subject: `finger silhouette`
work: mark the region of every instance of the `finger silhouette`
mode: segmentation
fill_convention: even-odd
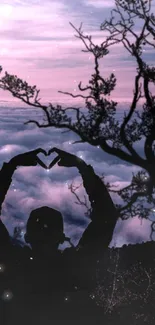
[[[58,157],[54,158],[52,162],[50,164],[48,168],[51,169],[60,159],[59,155]]]
[[[47,152],[43,149],[41,148],[39,148],[32,151],[33,154],[34,152],[37,156],[38,153],[42,153],[46,156],[47,156]]]
[[[37,156],[36,158],[36,162],[39,163],[40,166],[46,169],[47,169],[47,167]]]
[[[55,147],[54,147],[48,151],[48,155],[49,155],[54,152],[58,153],[58,155],[61,151],[61,150]]]

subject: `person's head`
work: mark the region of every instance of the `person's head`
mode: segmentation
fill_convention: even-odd
[[[32,211],[27,222],[26,230],[25,239],[26,242],[31,245],[32,249],[33,250],[39,254],[40,253],[47,253],[53,250],[53,251],[58,249],[59,244],[63,243],[65,239],[65,236],[63,232],[63,220],[62,216],[60,212],[52,208],[46,207],[48,206],[43,206]]]

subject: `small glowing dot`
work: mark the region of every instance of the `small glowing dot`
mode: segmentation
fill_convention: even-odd
[[[11,300],[13,296],[12,292],[7,290],[6,292],[5,290],[2,296],[2,298],[4,301],[8,301]]]
[[[30,260],[33,260],[33,257],[30,257]]]
[[[80,158],[83,158],[82,154],[81,156],[80,154]]]
[[[0,271],[1,273],[4,272],[5,268],[6,267],[2,264],[0,264]]]
[[[37,218],[36,222],[39,222],[39,218]]]
[[[44,228],[48,228],[47,224],[44,224]]]
[[[69,141],[68,143],[70,146],[71,142],[71,141]]]
[[[14,189],[14,193],[15,192],[18,190]]]
[[[48,172],[49,172],[49,169],[45,170]]]
[[[100,148],[98,145],[97,148]]]
[[[65,297],[65,301],[68,301],[68,297]]]

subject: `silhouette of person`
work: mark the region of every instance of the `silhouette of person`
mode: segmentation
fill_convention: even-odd
[[[91,221],[87,228],[84,232],[78,244],[75,248],[66,249],[63,254],[58,250],[58,246],[68,239],[63,232],[63,219],[61,213],[53,208],[43,207],[33,210],[30,215],[26,227],[25,242],[31,245],[31,249],[22,250],[22,254],[16,255],[17,249],[12,255],[12,259],[22,263],[23,270],[16,286],[22,288],[22,294],[27,291],[29,295],[27,301],[25,298],[26,304],[28,301],[34,311],[34,300],[36,304],[37,311],[34,316],[34,320],[37,324],[41,324],[43,320],[41,315],[43,314],[50,318],[48,313],[52,302],[55,311],[54,316],[55,322],[60,308],[61,300],[63,304],[69,300],[68,293],[73,293],[77,305],[79,302],[79,297],[77,293],[77,289],[80,285],[84,299],[86,301],[86,296],[83,292],[89,292],[96,266],[95,262],[103,252],[103,249],[107,248],[111,241],[113,233],[118,217],[117,211],[103,182],[95,173],[92,166],[88,165],[81,159],[71,154],[57,148],[52,148],[48,154],[55,152],[59,155],[57,156],[48,168],[52,168],[57,161],[59,166],[70,167],[76,167],[78,170],[83,180],[83,184],[89,197],[92,208]],[[46,153],[42,148],[13,157],[9,163],[4,163],[0,173],[0,208],[10,185],[13,174],[18,166],[36,166],[39,161],[37,155],[40,152]],[[0,251],[2,258],[2,263],[7,263],[6,258],[12,250],[8,232],[2,222],[0,224]],[[42,297],[41,302],[41,310],[45,307],[44,312],[40,312],[39,317],[40,323],[36,322],[36,313],[38,313],[38,300],[39,292]],[[70,307],[70,319],[75,323],[74,308]],[[12,282],[17,271],[17,267],[11,268]],[[85,309],[85,315],[90,313],[86,309],[86,305],[83,305]],[[50,300],[46,300],[50,295]],[[60,298],[60,292],[63,293]],[[24,281],[25,287],[22,286]],[[63,312],[62,318],[65,317]],[[70,306],[73,306],[71,302]],[[67,309],[65,304],[65,310]]]

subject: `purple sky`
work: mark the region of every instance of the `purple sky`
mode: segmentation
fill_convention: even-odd
[[[100,44],[105,37],[105,33],[99,29],[101,24],[110,14],[110,10],[114,7],[114,0],[80,0],[76,1],[68,0],[60,0],[54,1],[46,0],[42,1],[36,0],[2,0],[0,6],[0,60],[4,70],[12,74],[16,74],[20,77],[26,79],[31,85],[36,84],[41,90],[42,100],[62,103],[71,101],[73,98],[58,93],[58,90],[69,91],[75,93],[78,91],[78,86],[79,81],[83,81],[83,85],[87,84],[90,76],[93,71],[93,56],[88,53],[81,52],[84,47],[83,43],[73,35],[76,33],[69,23],[70,21],[77,29],[83,22],[83,29],[84,33],[92,35],[94,43]],[[116,45],[110,49],[110,54],[101,61],[101,70],[106,75],[114,71],[118,80],[118,85],[113,93],[113,98],[122,101],[129,101],[132,95],[133,83],[133,79],[135,68],[135,63],[124,50],[121,45]],[[1,92],[1,100],[13,100],[7,93]],[[146,52],[149,53],[149,48]]]
[[[101,23],[109,16],[114,4],[114,0],[60,0],[54,1],[46,0],[42,1],[36,0],[9,0],[0,2],[0,63],[5,71],[16,75],[41,89],[42,101],[63,104],[78,104],[79,100],[63,94],[59,94],[57,90],[79,93],[77,85],[81,80],[83,86],[87,85],[93,70],[93,57],[88,53],[81,52],[84,47],[81,41],[76,38],[74,29],[69,25],[70,21],[77,29],[82,21],[84,33],[91,35],[95,44],[100,44],[105,37],[104,32],[99,30]],[[68,189],[66,183],[74,180],[81,183],[77,170],[71,169],[64,169],[56,166],[49,175],[40,167],[32,168],[22,168],[17,171],[14,177],[13,183],[3,207],[2,217],[9,230],[12,231],[12,224],[18,224],[19,220],[25,222],[32,209],[45,204],[68,211],[66,218],[65,228],[68,234],[76,239],[78,238],[70,223],[68,215],[80,216],[81,221],[76,231],[79,236],[88,222],[83,216],[85,211],[74,203],[75,199]],[[29,119],[30,113],[35,115],[35,111],[5,108],[0,111],[1,122],[0,137],[0,160],[1,164],[17,154],[41,146],[46,149],[56,145],[68,151],[81,155],[87,163],[91,163],[97,173],[105,173],[110,181],[124,185],[131,180],[132,172],[137,170],[136,166],[128,166],[123,162],[118,161],[112,157],[89,145],[70,145],[69,142],[74,139],[75,135],[71,133],[62,136],[59,130],[40,130],[33,126],[23,126],[23,122]],[[130,58],[120,44],[110,49],[110,54],[101,61],[101,70],[106,77],[113,71],[118,81],[116,89],[112,94],[112,99],[121,102],[120,109],[129,107],[133,92],[135,65],[134,60]],[[132,235],[133,230],[137,238],[147,240],[149,236],[149,229],[145,220],[142,225],[136,219],[123,223],[118,222],[115,241],[119,246],[125,242],[134,242]],[[14,99],[6,92],[0,90],[0,98],[2,106],[22,107],[21,102]],[[153,61],[153,54],[147,47],[145,54],[150,62]],[[155,1],[153,0],[151,8],[155,8]],[[140,151],[142,146],[138,144]],[[12,207],[8,206],[11,201]]]

